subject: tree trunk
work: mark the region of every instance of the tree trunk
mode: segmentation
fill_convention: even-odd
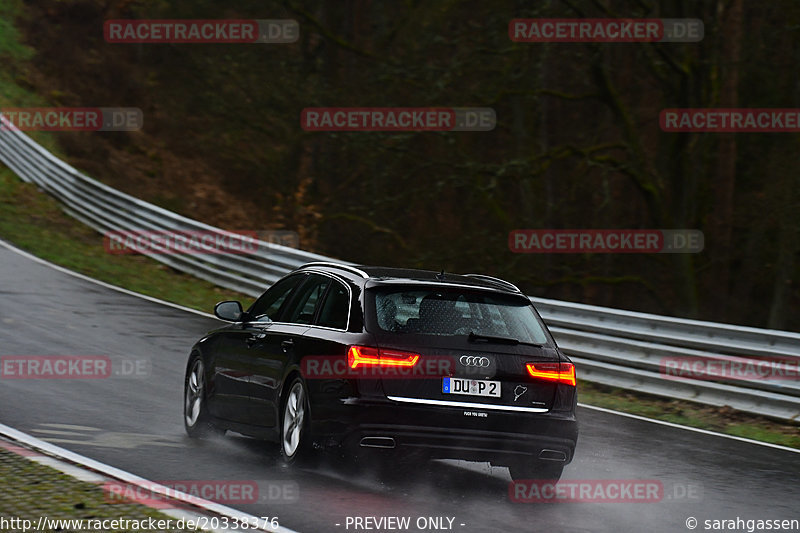
[[[737,146],[735,133],[720,135],[714,193],[715,200],[710,225],[711,232],[707,237],[710,250],[714,250],[714,274],[717,286],[715,292],[717,300],[715,313],[722,321],[726,320],[730,295],[730,270],[733,257],[732,229],[734,221],[734,192],[736,173]],[[739,63],[741,55],[743,0],[732,0],[726,13],[723,5],[728,1],[719,0],[718,5],[719,18],[722,22],[721,27],[722,50],[721,55],[722,63],[720,101],[720,108],[729,108],[738,106]]]

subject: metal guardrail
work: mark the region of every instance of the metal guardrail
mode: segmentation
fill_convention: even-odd
[[[159,231],[200,231],[222,236],[230,235],[231,233],[174,213],[116,190],[86,176],[52,155],[27,136],[7,125],[5,129],[0,126],[0,160],[25,181],[33,183],[60,201],[68,213],[99,232],[140,230]],[[259,240],[254,254],[168,254],[146,253],[151,257],[174,268],[251,296],[257,296],[268,286],[294,268],[311,261],[330,260],[323,256]]]
[[[729,353],[742,356],[789,357],[800,357],[800,333],[756,328],[686,319],[538,298],[531,298],[540,313],[548,316],[548,324],[589,331],[667,344]]]
[[[709,361],[724,361],[732,356],[756,359],[781,357],[800,363],[800,334],[796,333],[690,320],[539,298],[531,298],[562,348],[576,362],[581,379],[612,386],[717,406],[730,406],[734,409],[800,423],[800,383],[799,379],[718,381],[667,378],[661,370],[662,359],[669,357],[694,357]],[[33,183],[60,201],[69,214],[100,232],[141,230],[160,231],[202,231],[225,236],[228,232],[174,213],[116,190],[86,176],[57,158],[20,131],[6,123],[0,129],[0,160],[25,181]],[[257,296],[269,285],[293,269],[307,262],[333,260],[323,256],[258,240],[256,252],[248,255],[146,254],[176,269],[251,296]]]

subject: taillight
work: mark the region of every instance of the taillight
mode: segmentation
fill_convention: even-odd
[[[531,377],[567,384],[572,386],[576,386],[576,379],[575,368],[572,363],[527,363],[526,368]]]
[[[354,369],[360,366],[406,367],[412,367],[420,360],[420,355],[416,353],[359,346],[351,346],[348,351],[347,358],[349,368]]]

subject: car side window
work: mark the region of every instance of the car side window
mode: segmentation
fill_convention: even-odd
[[[321,306],[318,319],[316,325],[338,329],[347,329],[348,314],[350,307],[350,298],[349,293],[345,285],[338,281],[334,281],[331,286]]]
[[[297,291],[297,296],[294,297],[292,302],[286,312],[283,321],[298,324],[311,324],[313,320],[316,307],[322,299],[332,280],[326,276],[312,274],[308,279]]]
[[[249,320],[253,322],[268,322],[278,320],[282,305],[287,302],[287,298],[305,277],[301,275],[294,275],[279,281],[264,293],[251,307],[248,312]]]

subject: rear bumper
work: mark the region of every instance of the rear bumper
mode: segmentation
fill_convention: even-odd
[[[314,423],[312,429],[317,441],[328,447],[345,447],[348,451],[361,450],[382,454],[413,453],[433,458],[449,458],[491,462],[496,465],[506,465],[516,462],[542,459],[567,464],[572,460],[577,440],[578,427],[574,412],[536,412],[488,410],[476,405],[468,408],[451,406],[414,404],[396,401],[348,398],[334,409],[326,406],[312,407]]]

